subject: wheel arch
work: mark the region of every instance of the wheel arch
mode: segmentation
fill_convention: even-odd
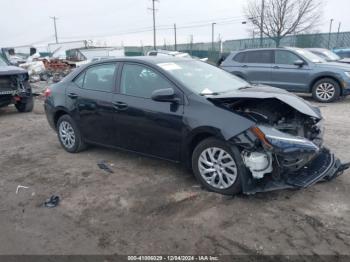
[[[67,114],[68,115],[70,114],[67,112],[68,111],[62,108],[59,108],[54,114],[53,120],[54,122],[54,127],[57,128],[57,123],[60,117]]]
[[[195,130],[187,137],[184,149],[183,159],[186,167],[190,169],[192,168],[192,155],[194,150],[199,143],[206,139],[210,137],[215,137],[220,139],[224,139],[219,130],[216,129],[211,127],[202,127]]]
[[[336,76],[329,74],[325,75],[321,75],[316,77],[310,82],[309,91],[311,94],[312,92],[312,90],[317,81],[321,80],[322,79],[328,78],[333,80],[337,82],[340,88],[340,95],[343,95],[343,91],[341,82]]]

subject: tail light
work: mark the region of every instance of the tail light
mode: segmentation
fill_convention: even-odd
[[[51,94],[51,90],[48,86],[44,92],[44,95],[46,98],[50,96]]]

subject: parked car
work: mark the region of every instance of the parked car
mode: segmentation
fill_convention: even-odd
[[[45,110],[49,124],[57,132],[58,138],[63,148],[70,153],[75,153],[84,149],[88,143],[123,149],[159,158],[182,163],[193,171],[197,179],[209,190],[224,194],[235,194],[242,191],[246,194],[284,188],[301,188],[309,186],[321,180],[331,180],[343,172],[349,166],[342,164],[322,143],[323,130],[320,110],[302,99],[283,90],[266,86],[255,86],[216,67],[197,60],[166,57],[150,57],[124,58],[96,62],[77,69],[59,83],[53,85],[46,90]]]
[[[336,48],[338,49],[333,49],[332,51],[342,58],[350,58],[350,48]]]
[[[7,61],[0,56],[0,107],[5,107],[13,103],[19,112],[29,112],[33,110],[34,103],[31,86],[30,87],[28,72],[21,68],[14,66],[10,66]]]
[[[330,102],[334,101],[340,96],[344,96],[350,94],[350,65],[344,64],[327,62],[323,59],[307,50],[298,48],[271,48],[267,49],[254,49],[232,52],[221,65],[221,68],[246,80],[254,84],[260,83],[265,84],[295,92],[312,93],[314,99],[320,102]]]
[[[322,48],[306,48],[306,50],[308,50],[318,56],[322,58],[328,62],[334,62],[345,63],[350,64],[350,58],[342,58],[330,50]]]
[[[148,52],[147,51],[147,56],[169,56],[181,58],[192,58],[200,60],[205,62],[208,61],[208,58],[199,58],[191,55],[185,52],[174,51],[162,50],[152,50]]]

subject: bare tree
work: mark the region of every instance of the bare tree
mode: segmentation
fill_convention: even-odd
[[[321,17],[321,8],[322,4],[320,0],[261,0],[250,0],[245,9],[245,15],[252,23],[254,28],[256,28],[269,38],[275,41],[277,47],[279,46],[282,38],[289,34],[296,34],[308,31],[314,28],[318,23]]]

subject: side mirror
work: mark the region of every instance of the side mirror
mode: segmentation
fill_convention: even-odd
[[[300,60],[296,60],[294,63],[295,67],[296,66],[302,67],[305,63],[304,61]]]
[[[167,88],[165,89],[160,89],[153,91],[152,96],[151,95],[152,100],[160,102],[178,102],[179,100],[176,96],[173,88]]]

